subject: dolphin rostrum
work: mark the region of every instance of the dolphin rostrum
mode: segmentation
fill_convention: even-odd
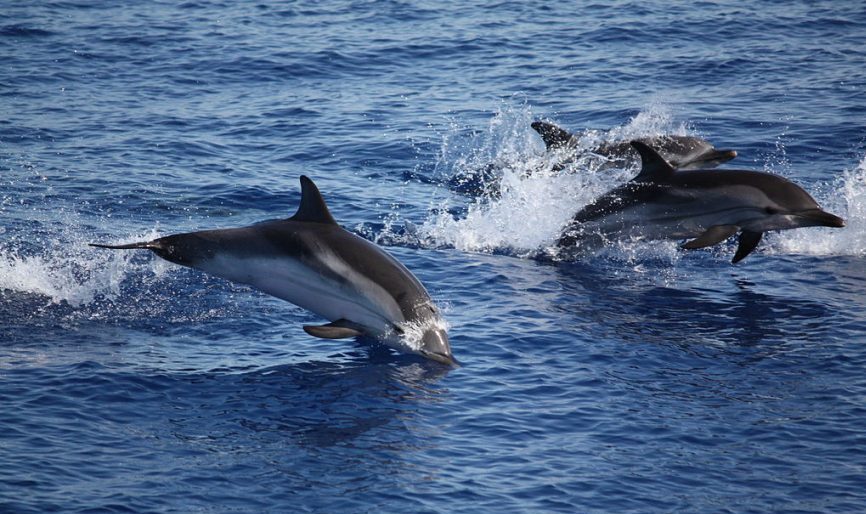
[[[718,150],[706,140],[692,136],[665,135],[657,137],[640,138],[638,140],[652,147],[676,169],[703,169],[716,167],[736,157],[738,152],[731,150]],[[573,153],[570,158],[577,157],[579,153],[584,153],[578,147],[579,137],[551,123],[543,121],[535,121],[530,125],[542,138],[548,151],[559,150]],[[610,164],[619,167],[625,167],[637,162],[639,155],[633,150],[628,141],[617,141],[605,143],[585,151],[607,158]],[[567,157],[554,166],[560,169],[568,163],[569,158]]]
[[[307,176],[301,176],[302,198],[297,212],[287,219],[265,221],[247,227],[200,231],[166,236],[151,241],[120,245],[92,244],[97,247],[117,249],[149,249],[166,260],[235,282],[243,283],[309,310],[331,322],[323,326],[303,326],[306,332],[316,337],[336,339],[364,335],[373,337],[398,350],[417,354],[445,364],[454,363],[446,330],[438,309],[421,283],[406,267],[376,245],[341,228],[332,217],[316,185]]]
[[[740,170],[703,170],[677,171],[648,145],[634,140],[632,145],[642,158],[642,168],[639,174],[629,182],[610,191],[579,211],[566,228],[557,243],[559,249],[566,252],[594,239],[637,237],[648,239],[689,239],[681,248],[692,249],[708,247],[722,242],[740,232],[738,247],[732,263],[739,262],[755,249],[765,231],[782,230],[813,226],[844,227],[844,219],[822,210],[806,191],[783,177],[763,172]]]

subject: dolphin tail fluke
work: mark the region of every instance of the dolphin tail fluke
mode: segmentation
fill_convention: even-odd
[[[111,245],[95,243],[90,243],[89,246],[94,247],[112,249],[154,249],[159,247],[152,241],[146,242],[139,242],[127,244],[117,245]]]
[[[304,331],[315,337],[329,339],[340,339],[354,337],[363,335],[362,327],[345,319],[340,319],[328,324],[317,326],[307,325],[303,326]]]
[[[740,236],[737,250],[733,259],[732,258],[732,263],[737,263],[750,254],[757,246],[761,240],[763,232],[743,231]]]
[[[711,227],[698,237],[683,244],[682,249],[696,249],[703,248],[715,245],[724,241],[735,234],[740,229],[735,225],[717,225]]]

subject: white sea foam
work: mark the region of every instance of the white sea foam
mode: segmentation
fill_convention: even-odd
[[[784,253],[792,253],[818,255],[839,255],[862,256],[866,255],[866,155],[857,166],[844,172],[839,179],[813,193],[821,206],[826,210],[842,217],[847,222],[843,229],[833,228],[810,228],[781,232],[771,246],[772,251]]]
[[[451,327],[444,317],[437,317],[415,322],[405,322],[400,325],[402,332],[399,338],[400,344],[410,351],[415,352],[423,348],[423,336],[429,330],[441,330],[447,332]]]
[[[51,303],[67,303],[74,307],[88,305],[101,298],[112,299],[119,295],[122,282],[132,274],[142,272],[142,267],[159,276],[166,269],[153,259],[144,263],[134,261],[134,252],[109,251],[88,247],[85,238],[81,237],[73,240],[53,241],[39,253],[26,253],[19,249],[0,246],[0,290],[37,294],[47,297]],[[150,233],[118,243],[155,238],[155,233]]]
[[[464,251],[485,252],[506,251],[523,257],[550,250],[564,227],[579,208],[614,186],[632,177],[634,170],[598,169],[601,162],[598,157],[588,155],[576,160],[566,172],[552,170],[556,159],[548,155],[540,138],[530,125],[536,118],[530,106],[503,104],[490,121],[486,129],[467,140],[462,140],[454,133],[444,134],[437,173],[453,177],[480,169],[493,163],[501,172],[500,195],[484,195],[468,202],[460,216],[454,217],[447,208],[467,202],[463,197],[454,196],[441,208],[432,213],[417,230],[421,242],[430,246],[450,246]],[[603,142],[668,134],[686,134],[686,125],[674,123],[669,112],[663,105],[657,104],[638,114],[626,124],[607,131],[594,130],[583,132],[578,143],[579,147],[590,148]],[[462,130],[456,125],[452,125],[454,131]]]

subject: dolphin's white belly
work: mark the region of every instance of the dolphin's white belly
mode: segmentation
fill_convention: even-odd
[[[391,331],[394,325],[404,320],[399,306],[392,296],[380,286],[349,267],[335,255],[325,255],[319,264],[333,273],[323,273],[295,258],[260,258],[238,257],[222,254],[195,267],[210,274],[236,282],[247,284],[261,291],[299,306],[331,321],[346,319],[369,328],[372,335],[377,336]],[[336,280],[335,276],[346,280]]]
[[[729,198],[717,197],[711,197],[672,203],[646,203],[630,206],[622,210],[583,224],[582,229],[587,233],[596,233],[629,237],[638,236],[650,239],[677,239],[698,237],[710,227],[720,225],[740,225],[745,221],[760,215],[754,207],[733,202]]]

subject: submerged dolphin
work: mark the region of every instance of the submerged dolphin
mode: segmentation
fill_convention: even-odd
[[[580,148],[579,143],[580,136],[571,133],[551,123],[543,121],[535,121],[530,125],[542,137],[549,155],[554,156],[557,160],[551,164],[551,171],[559,172],[584,155],[594,155],[604,159],[602,167],[630,167],[639,163],[639,155],[630,145],[628,141],[607,142],[593,148]],[[716,167],[736,157],[738,152],[731,150],[717,150],[707,141],[697,137],[687,136],[666,135],[658,137],[644,138],[637,139],[657,150],[675,169],[702,169]],[[450,189],[458,193],[473,196],[485,196],[495,198],[500,195],[503,170],[510,166],[500,163],[490,163],[475,169],[464,170],[448,179],[447,184]],[[522,176],[528,176],[538,171],[530,169],[522,171]]]
[[[844,220],[823,210],[806,191],[783,177],[763,172],[739,170],[713,170],[677,171],[654,150],[643,142],[633,140],[632,145],[641,155],[642,168],[639,174],[629,182],[608,192],[578,212],[566,228],[557,244],[560,250],[574,249],[582,241],[636,236],[648,239],[692,239],[681,246],[686,249],[704,248],[720,243],[739,232],[739,244],[732,263],[739,262],[755,249],[765,231],[790,229],[813,226],[844,227]]]
[[[247,227],[202,231],[172,235],[145,242],[120,245],[92,244],[97,247],[117,249],[149,249],[166,260],[236,282],[243,283],[309,310],[332,322],[321,326],[303,326],[306,332],[316,337],[337,339],[363,335],[372,336],[399,350],[417,354],[445,364],[454,364],[447,334],[440,314],[424,287],[406,267],[376,245],[341,228],[332,217],[317,187],[308,177],[301,176],[302,198],[297,212],[289,219],[265,221]]]
[[[706,140],[692,136],[665,135],[659,137],[639,138],[638,140],[652,147],[672,166],[677,169],[703,169],[716,167],[736,157],[738,152],[731,150],[718,150]],[[578,147],[579,136],[570,133],[554,124],[542,121],[535,121],[530,125],[542,138],[548,150],[563,150],[584,153]],[[619,167],[625,167],[637,162],[640,157],[627,141],[605,143],[585,151],[608,158],[610,164]],[[567,158],[553,166],[560,169],[571,159]]]

